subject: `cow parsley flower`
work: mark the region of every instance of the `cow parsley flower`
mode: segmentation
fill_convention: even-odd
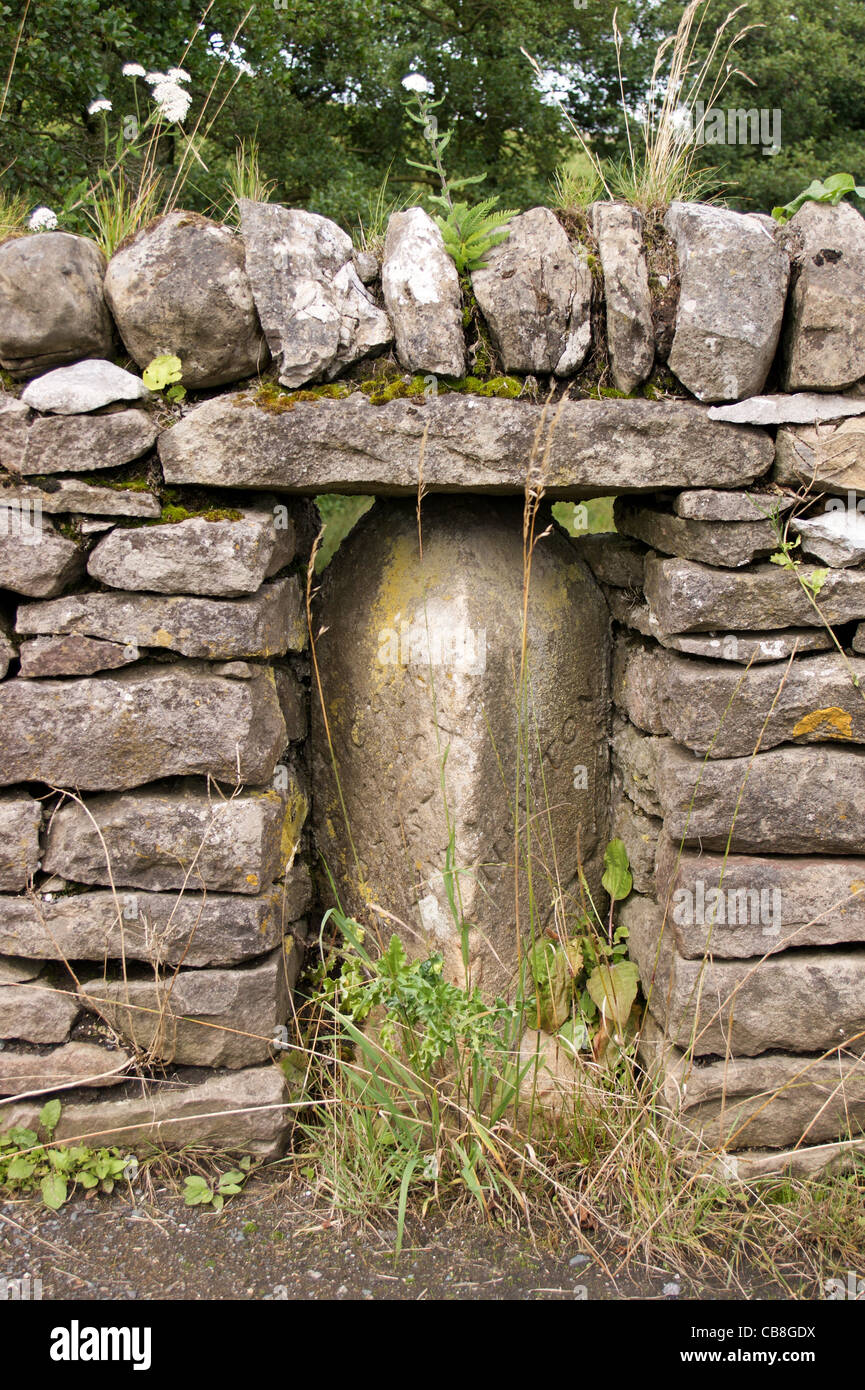
[[[58,225],[58,219],[56,213],[46,206],[38,206],[29,218],[28,226],[31,231],[54,231]]]
[[[112,110],[112,104],[109,99],[99,98],[90,103],[88,107],[88,115],[94,115],[100,112]]]
[[[407,90],[427,95],[431,95],[434,90],[433,84],[419,73],[411,73],[402,79],[402,86]]]
[[[180,80],[189,81],[188,75],[175,68],[166,73],[153,72],[146,74],[146,80],[152,89],[151,95],[158,108],[161,119],[168,123],[181,123],[185,118],[192,100],[191,94],[178,84]]]
[[[133,78],[142,77],[146,77],[146,71],[144,67],[139,64],[133,63],[125,63],[122,68],[122,75]]]

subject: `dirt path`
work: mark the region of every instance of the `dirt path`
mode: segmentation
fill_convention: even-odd
[[[599,1260],[587,1258],[574,1240],[550,1252],[547,1232],[513,1234],[473,1224],[449,1225],[438,1219],[410,1225],[399,1261],[394,1260],[395,1225],[388,1217],[375,1229],[357,1230],[318,1207],[299,1182],[258,1176],[217,1215],[200,1208],[187,1208],[176,1191],[158,1188],[152,1200],[120,1196],[74,1199],[56,1214],[30,1201],[0,1203],[0,1277],[41,1279],[43,1299],[178,1300],[347,1299],[474,1299],[567,1300],[785,1298],[783,1289],[746,1290],[676,1268],[632,1269],[630,1278],[611,1278]],[[611,1250],[606,1261],[612,1270],[620,1262]]]

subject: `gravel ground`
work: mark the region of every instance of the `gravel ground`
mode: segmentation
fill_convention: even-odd
[[[262,1175],[254,1175],[243,1193],[231,1199],[221,1214],[185,1206],[175,1189],[157,1189],[152,1198],[76,1196],[56,1214],[30,1200],[0,1203],[0,1276],[42,1280],[42,1299],[145,1300],[374,1300],[379,1299],[564,1300],[785,1298],[781,1288],[747,1288],[674,1268],[630,1267],[629,1277],[615,1277],[623,1253],[612,1249],[588,1258],[574,1239],[551,1252],[548,1231],[514,1233],[472,1223],[447,1223],[441,1218],[408,1223],[402,1256],[394,1259],[395,1225],[391,1218],[361,1230],[320,1207],[299,1180]]]

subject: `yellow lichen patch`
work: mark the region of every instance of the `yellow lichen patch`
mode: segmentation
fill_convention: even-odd
[[[815,710],[798,721],[793,730],[793,737],[797,737],[814,734],[819,731],[822,737],[846,740],[852,739],[852,716],[839,707],[829,707]]]
[[[286,807],[281,836],[281,854],[284,862],[288,862],[299,841],[301,832],[309,811],[309,806],[307,800],[294,782],[289,789],[286,801]]]
[[[865,880],[852,880],[849,886],[851,895],[857,895],[865,891]]]

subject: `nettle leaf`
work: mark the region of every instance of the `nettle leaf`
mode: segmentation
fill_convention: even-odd
[[[639,970],[634,962],[623,960],[612,965],[600,964],[592,973],[587,982],[587,989],[602,1015],[613,1023],[617,1029],[623,1030],[636,998],[639,981]]]
[[[624,843],[619,839],[613,839],[607,846],[604,857],[604,870],[602,881],[604,887],[614,901],[620,901],[628,897],[633,887],[633,879],[630,871],[628,855]]]
[[[181,359],[174,355],[166,354],[158,356],[152,360],[144,370],[142,377],[145,386],[152,391],[161,391],[173,384],[180,381],[182,374],[182,366]]]

